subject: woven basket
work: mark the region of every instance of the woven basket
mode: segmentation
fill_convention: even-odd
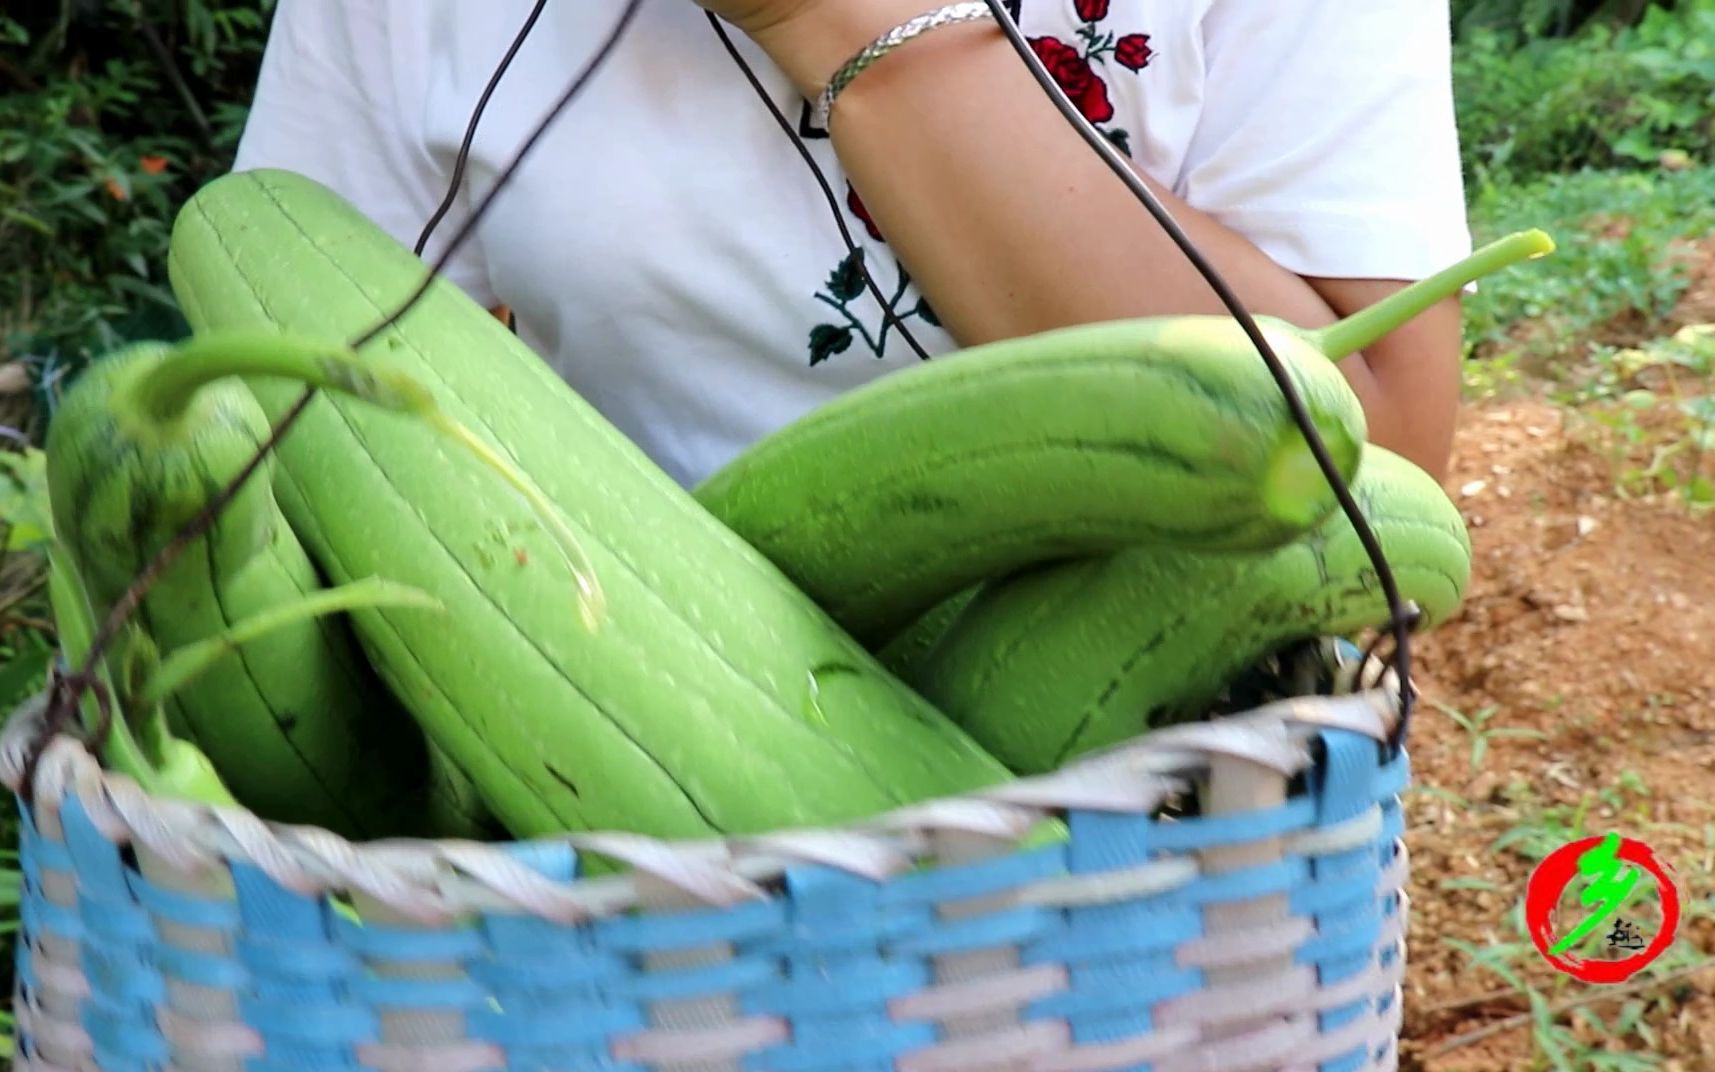
[[[399,842],[353,845],[321,830],[267,825],[251,814],[149,798],[130,780],[104,771],[74,738],[57,738],[41,760],[21,836],[25,881],[15,1000],[19,1072],[185,1070],[468,1072],[491,1069],[718,1072],[1120,1072],[1353,1072],[1396,1067],[1404,950],[1406,859],[1398,797],[1409,777],[1405,752],[1387,747],[1398,696],[1380,689],[1337,697],[1301,695],[1227,718],[1167,728],[1049,775],[897,812],[855,827],[689,844],[605,834],[505,845]],[[0,776],[17,792],[26,741],[42,725],[39,701],[17,711],[0,740]],[[627,861],[627,874],[578,879],[579,848]],[[1069,823],[1069,839],[1027,849],[1026,831],[1050,814]]]

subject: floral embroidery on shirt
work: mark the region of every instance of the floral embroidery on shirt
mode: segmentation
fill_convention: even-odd
[[[1073,44],[1051,35],[1027,39],[1038,57],[1082,115],[1126,155],[1131,155],[1130,136],[1125,129],[1108,126],[1115,114],[1107,81],[1098,67],[1105,67],[1111,62],[1134,73],[1148,66],[1154,55],[1150,35],[1136,32],[1119,34],[1103,26],[1110,14],[1110,0],[1074,0],[1074,9],[1081,22],[1075,31],[1079,43]]]
[[[1132,152],[1128,130],[1110,125],[1116,114],[1109,92],[1110,63],[1135,74],[1148,67],[1155,54],[1149,34],[1135,32],[1120,33],[1104,25],[1110,16],[1111,0],[1073,0],[1072,7],[1079,22],[1074,31],[1076,44],[1054,36],[1026,37],[1034,52],[1081,114],[1128,157]],[[869,291],[861,268],[869,261],[861,247],[843,257],[814,296],[839,314],[837,322],[818,323],[808,334],[809,365],[815,366],[849,349],[859,339],[876,359],[884,357],[893,322],[883,314],[878,327],[867,324],[850,306]],[[893,260],[896,276],[891,295],[886,295],[886,283],[876,278],[891,311],[900,322],[916,318],[935,327],[941,325],[926,299],[919,298],[913,306],[900,309],[912,282],[903,265]],[[874,242],[885,244],[885,238],[850,182],[846,185],[846,208]],[[805,102],[799,124],[800,136],[826,138],[826,132],[811,128],[808,106]],[[1015,23],[1021,22],[1022,0],[1002,0]]]
[[[849,209],[864,225],[871,238],[877,241],[885,241],[875,222],[853,187],[848,182],[847,187],[847,204]]]
[[[809,338],[809,364],[814,366],[849,349],[855,341],[861,340],[872,355],[878,359],[884,356],[895,318],[901,323],[915,318],[933,326],[941,325],[927,301],[920,297],[910,308],[900,308],[912,281],[903,265],[892,259],[896,275],[891,295],[886,295],[887,307],[894,318],[881,314],[878,327],[867,324],[851,308],[851,304],[869,291],[862,268],[870,262],[863,247],[859,247],[845,256],[816,293],[815,298],[839,313],[839,323],[823,322],[812,328]],[[856,191],[848,181],[845,206],[863,226],[870,239],[885,244],[883,235]],[[878,289],[886,286],[879,277],[876,281]]]
[[[851,308],[851,303],[868,291],[862,269],[866,259],[864,249],[858,248],[847,255],[831,273],[814,297],[839,314],[839,323],[823,322],[812,328],[809,338],[809,365],[814,366],[850,348],[860,338],[872,355],[878,359],[884,356],[889,336],[895,324],[883,315],[878,328],[865,323]],[[916,318],[933,326],[940,325],[926,299],[921,298],[909,309],[899,308],[912,282],[903,265],[894,260],[897,276],[892,293],[887,298],[888,308],[900,322]],[[847,201],[860,205],[853,190]],[[879,239],[879,234],[870,223],[871,233]],[[885,285],[878,278],[877,287]]]

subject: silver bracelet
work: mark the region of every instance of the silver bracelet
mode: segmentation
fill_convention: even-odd
[[[992,12],[985,0],[969,0],[947,5],[909,20],[886,32],[851,58],[830,80],[816,101],[812,116],[813,125],[826,129],[835,98],[863,71],[887,54],[915,37],[944,26],[992,18]]]

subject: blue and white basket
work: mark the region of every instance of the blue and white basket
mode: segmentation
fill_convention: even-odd
[[[606,834],[510,845],[406,842],[354,845],[321,830],[267,825],[251,814],[151,798],[64,736],[43,755],[23,824],[24,897],[15,1000],[19,1071],[481,1072],[488,1069],[719,1072],[1355,1072],[1396,1067],[1404,952],[1406,859],[1398,797],[1409,779],[1405,753],[1388,748],[1398,697],[1388,686],[1341,696],[1299,695],[1218,720],[1166,728],[1057,772],[977,795],[912,807],[851,828],[686,844]],[[16,794],[40,703],[19,710],[0,741],[0,776]],[[580,847],[629,861],[631,873],[579,879]],[[1069,823],[1069,840],[1021,849],[1025,832],[1049,814]]]

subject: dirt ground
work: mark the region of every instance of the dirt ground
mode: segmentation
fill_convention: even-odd
[[[1679,874],[1688,905],[1679,940],[1706,953],[1715,951],[1715,923],[1691,913],[1691,901],[1708,900],[1715,841],[1715,570],[1715,515],[1696,516],[1668,499],[1619,501],[1602,443],[1576,416],[1539,400],[1474,406],[1465,415],[1448,490],[1462,506],[1474,542],[1475,572],[1463,611],[1413,646],[1424,700],[1412,734],[1415,791],[1409,807],[1413,881],[1404,1065],[1408,1072],[1496,1072],[1533,1067],[1529,1002],[1497,974],[1474,966],[1448,940],[1484,945],[1523,940],[1507,917],[1521,899],[1534,861],[1499,839],[1540,834],[1540,854],[1575,836],[1616,831],[1648,842]],[[1707,1068],[1715,1049],[1715,968],[1635,992],[1668,1072]],[[1586,1001],[1602,990],[1559,977],[1531,954],[1512,963],[1552,1001]],[[1474,737],[1438,705],[1504,731],[1473,764]],[[1556,833],[1544,815],[1569,823],[1581,801],[1589,806],[1579,834]],[[1622,1002],[1610,999],[1588,1007],[1608,1023]],[[1596,1041],[1601,1033],[1578,1029],[1583,1042]],[[1510,735],[1517,730],[1539,731],[1540,739]],[[1635,1036],[1627,1049],[1649,1048]]]

